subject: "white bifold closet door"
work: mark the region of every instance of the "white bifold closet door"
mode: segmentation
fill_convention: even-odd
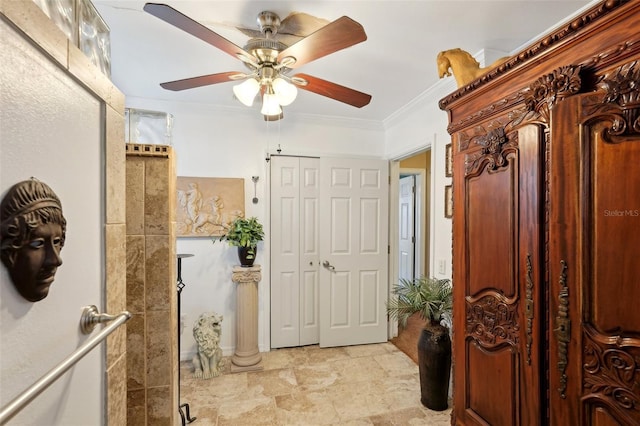
[[[298,346],[318,343],[322,346],[340,346],[387,341],[387,322],[385,306],[388,289],[388,201],[389,183],[388,162],[381,160],[291,157],[271,156],[271,348]]]
[[[319,260],[318,222],[319,206],[319,158],[299,157],[271,156],[271,254],[272,258],[271,271],[271,348],[277,348],[315,344],[319,342],[319,315],[318,306]]]

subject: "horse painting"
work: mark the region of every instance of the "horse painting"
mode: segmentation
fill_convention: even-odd
[[[450,69],[452,70],[457,83],[458,88],[465,86],[483,74],[494,68],[507,59],[509,57],[504,57],[499,59],[487,67],[481,68],[479,62],[469,53],[459,48],[455,48],[446,51],[442,51],[438,54],[437,59],[438,73],[440,78],[451,75]]]

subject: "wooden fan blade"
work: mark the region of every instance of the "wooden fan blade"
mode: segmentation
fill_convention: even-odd
[[[284,50],[278,56],[278,62],[280,62],[286,57],[294,57],[297,61],[288,68],[295,68],[317,59],[359,43],[365,41],[367,37],[363,27],[357,22],[348,17],[343,16],[318,30]]]
[[[209,85],[225,82],[232,81],[232,76],[240,75],[243,73],[235,72],[225,72],[223,73],[211,74],[163,83],[160,84],[162,88],[174,91],[179,91]]]
[[[166,4],[150,3],[146,3],[142,9],[147,12],[168,23],[194,36],[223,51],[236,58],[240,55],[247,57],[255,62],[255,58],[243,49],[225,38]]]
[[[367,105],[371,100],[372,96],[319,78],[318,78],[305,74],[297,74],[291,77],[294,78],[301,78],[307,81],[307,85],[295,85],[300,89],[308,91],[337,100],[344,103],[360,108]]]

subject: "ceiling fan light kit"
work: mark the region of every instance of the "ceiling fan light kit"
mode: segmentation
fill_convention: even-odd
[[[270,116],[279,115],[282,111],[276,95],[273,93],[273,89],[269,86],[266,93],[263,96],[263,105],[260,113],[266,116]]]
[[[260,84],[256,79],[250,78],[232,88],[235,96],[240,102],[246,106],[251,107],[253,104],[255,98],[260,89]]]
[[[161,83],[161,87],[170,90],[177,91],[230,81],[246,80],[232,88],[235,96],[243,105],[251,107],[259,92],[262,96],[262,104],[261,113],[266,121],[275,121],[283,117],[282,106],[288,106],[296,100],[298,88],[324,96],[359,108],[369,104],[371,95],[305,74],[287,75],[292,69],[364,41],[367,37],[362,26],[348,17],[344,16],[324,26],[289,46],[273,38],[277,34],[281,24],[280,18],[273,12],[265,11],[258,13],[257,21],[263,38],[253,38],[242,48],[166,4],[146,3],[143,9],[154,16],[206,42],[243,62],[250,71],[249,73],[233,72],[218,73]]]

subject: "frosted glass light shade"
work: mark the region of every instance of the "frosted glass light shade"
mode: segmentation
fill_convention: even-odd
[[[243,104],[247,106],[252,106],[256,95],[260,89],[260,85],[257,80],[253,78],[249,78],[244,82],[233,87],[233,91],[237,99]]]
[[[279,115],[282,111],[278,102],[277,95],[267,93],[263,95],[263,105],[261,110],[261,114],[268,116]]]
[[[297,89],[294,85],[289,83],[281,78],[276,78],[272,84],[273,88],[278,99],[279,104],[283,106],[287,106],[291,104],[296,98],[297,94]]]

